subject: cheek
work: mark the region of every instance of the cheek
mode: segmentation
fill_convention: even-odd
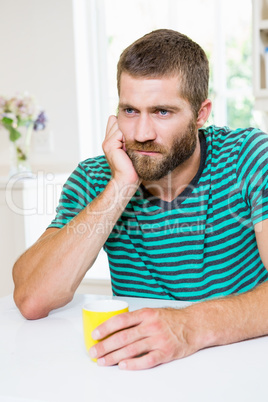
[[[131,137],[133,130],[133,128],[130,119],[126,119],[119,116],[118,117],[118,126],[120,130],[126,138],[131,138]]]
[[[172,142],[175,138],[179,136],[180,130],[180,129],[178,126],[178,125],[168,122],[162,123],[162,122],[157,126],[156,130],[158,138],[165,143],[168,144],[172,143]]]

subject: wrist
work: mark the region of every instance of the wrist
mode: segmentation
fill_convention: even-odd
[[[185,309],[185,311],[187,314],[187,322],[190,324],[186,325],[191,328],[190,334],[191,338],[191,343],[196,351],[209,347],[214,346],[219,344],[218,333],[219,328],[218,327],[215,318],[215,308],[214,310],[210,304],[211,303],[202,302],[193,304]]]
[[[121,213],[123,212],[129,202],[136,192],[139,185],[139,183],[135,184],[130,184],[125,182],[121,180],[117,180],[113,177],[109,182],[103,194],[103,196],[108,197],[112,202],[115,207],[116,205],[116,209],[121,211]]]
[[[127,178],[120,177],[120,178],[115,176],[114,178],[113,176],[109,183],[110,186],[113,186],[115,194],[117,195],[118,199],[123,198],[129,199],[129,200],[133,197],[137,190],[140,184],[141,180],[137,177],[137,179],[130,182]]]

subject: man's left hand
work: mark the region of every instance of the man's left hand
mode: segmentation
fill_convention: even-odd
[[[101,341],[90,349],[90,356],[97,359],[98,364],[102,366],[109,366],[118,364],[120,369],[134,370],[150,368],[176,359],[181,358],[196,352],[199,348],[196,344],[196,329],[188,316],[187,309],[180,310],[168,308],[145,308],[134,312],[124,313],[113,317],[102,324],[92,333],[93,338]]]

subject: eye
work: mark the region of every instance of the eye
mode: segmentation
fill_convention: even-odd
[[[134,109],[130,108],[126,108],[125,111],[126,114],[133,114],[134,113]]]
[[[161,116],[167,116],[168,115],[168,111],[164,109],[161,109],[158,111]]]

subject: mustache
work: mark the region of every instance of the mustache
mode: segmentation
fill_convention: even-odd
[[[143,151],[165,153],[166,151],[166,149],[162,146],[158,144],[153,141],[149,140],[149,141],[142,142],[136,141],[126,141],[125,143],[125,147],[127,152],[133,150],[139,151]]]

